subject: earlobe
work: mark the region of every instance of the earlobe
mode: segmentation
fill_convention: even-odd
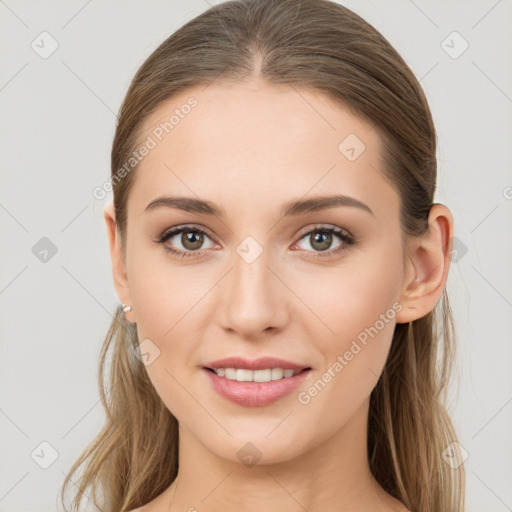
[[[132,303],[129,291],[125,261],[122,254],[120,241],[115,218],[115,210],[113,202],[105,204],[104,211],[104,216],[109,244],[112,268],[112,273],[115,290],[119,299],[122,304],[130,304]]]
[[[441,204],[435,203],[431,208],[428,221],[429,227],[426,234],[413,241],[410,248],[407,252],[408,258],[406,265],[406,277],[402,294],[400,301],[403,307],[397,315],[397,323],[405,323],[415,320],[424,316],[434,309],[440,298],[445,287],[451,262],[450,255],[453,238],[453,218],[448,208]]]

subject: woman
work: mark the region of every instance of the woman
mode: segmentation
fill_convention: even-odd
[[[104,512],[330,510],[404,512],[463,511],[464,467],[449,465],[442,458],[447,449],[457,452],[456,436],[443,402],[454,352],[452,317],[445,289],[454,229],[450,209],[433,201],[436,184],[436,136],[430,111],[421,87],[408,66],[380,33],[346,7],[323,0],[238,0],[219,4],[184,25],[153,52],[135,75],[122,105],[112,149],[113,203],[104,207],[115,289],[121,302],[103,346],[100,368],[100,390],[107,417],[103,430],[70,470],[62,492],[80,465],[86,463],[73,504],[78,509],[84,493]],[[104,385],[107,354],[111,350],[110,387]]]

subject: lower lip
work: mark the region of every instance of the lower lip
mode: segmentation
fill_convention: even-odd
[[[272,403],[289,394],[302,383],[312,370],[305,370],[291,377],[262,383],[252,382],[241,382],[223,377],[219,377],[216,373],[204,368],[202,369],[207,375],[215,391],[225,398],[240,405],[248,407],[261,407]]]

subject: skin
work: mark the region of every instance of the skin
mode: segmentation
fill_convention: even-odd
[[[433,309],[441,296],[449,270],[453,220],[449,209],[438,203],[431,208],[427,235],[409,240],[405,259],[402,254],[398,194],[381,175],[379,158],[381,143],[377,130],[322,94],[269,85],[257,80],[191,88],[165,103],[145,121],[144,137],[166,116],[194,96],[199,104],[143,159],[129,197],[126,258],[121,253],[112,202],[106,205],[104,212],[110,247],[114,282],[119,301],[134,308],[125,317],[136,324],[140,341],[149,338],[161,353],[146,369],[159,395],[180,424],[179,478],[163,493],[137,511],[240,511],[407,511],[378,485],[369,469],[366,442],[369,399],[384,366],[391,343],[394,325],[418,319]],[[216,393],[200,370],[205,363],[231,354],[252,357],[272,355],[313,367],[312,373],[298,390],[268,406],[251,408],[231,403]],[[372,326],[396,301],[403,307],[308,404],[301,404],[296,396],[317,381],[365,328]],[[280,218],[281,206],[288,200],[343,193],[367,204],[375,215],[350,206],[334,207],[300,216]],[[147,204],[161,195],[195,197],[212,201],[226,210],[225,218],[163,207],[144,213]],[[202,244],[184,244],[180,233],[164,243],[180,250],[204,250],[200,257],[178,258],[152,240],[171,227],[190,223],[207,230]],[[325,252],[312,235],[302,236],[303,232],[320,224],[344,228],[359,242],[334,255],[333,251],[343,242],[334,234]],[[337,148],[346,135],[355,133],[367,148],[351,162]],[[249,264],[235,250],[250,235],[263,247],[262,255]],[[249,467],[240,462],[236,453],[250,441],[262,454],[257,464]],[[314,255],[330,251],[332,255],[315,260]]]

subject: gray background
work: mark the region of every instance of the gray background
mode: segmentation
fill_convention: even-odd
[[[36,1],[0,0],[0,100],[2,112],[0,119],[0,337],[0,511],[56,511],[57,494],[65,472],[102,426],[103,414],[96,383],[98,353],[118,301],[113,288],[103,212],[104,201],[95,200],[91,191],[110,177],[109,161],[116,114],[131,78],[150,52],[179,26],[217,2],[196,1]],[[467,452],[468,512],[512,511],[512,371],[512,290],[511,281],[512,143],[512,0],[491,0],[455,2],[419,0],[340,2],[357,12],[384,34],[399,51],[421,81],[433,112],[439,139],[439,182],[436,200],[447,204],[454,216],[458,253],[454,257],[448,283],[459,339],[458,360],[451,393],[452,411],[461,444]],[[52,38],[59,46],[47,59],[40,54],[51,49]],[[58,252],[39,253],[49,245],[48,238]],[[469,46],[460,56],[465,40]],[[52,464],[52,449],[57,457]]]

